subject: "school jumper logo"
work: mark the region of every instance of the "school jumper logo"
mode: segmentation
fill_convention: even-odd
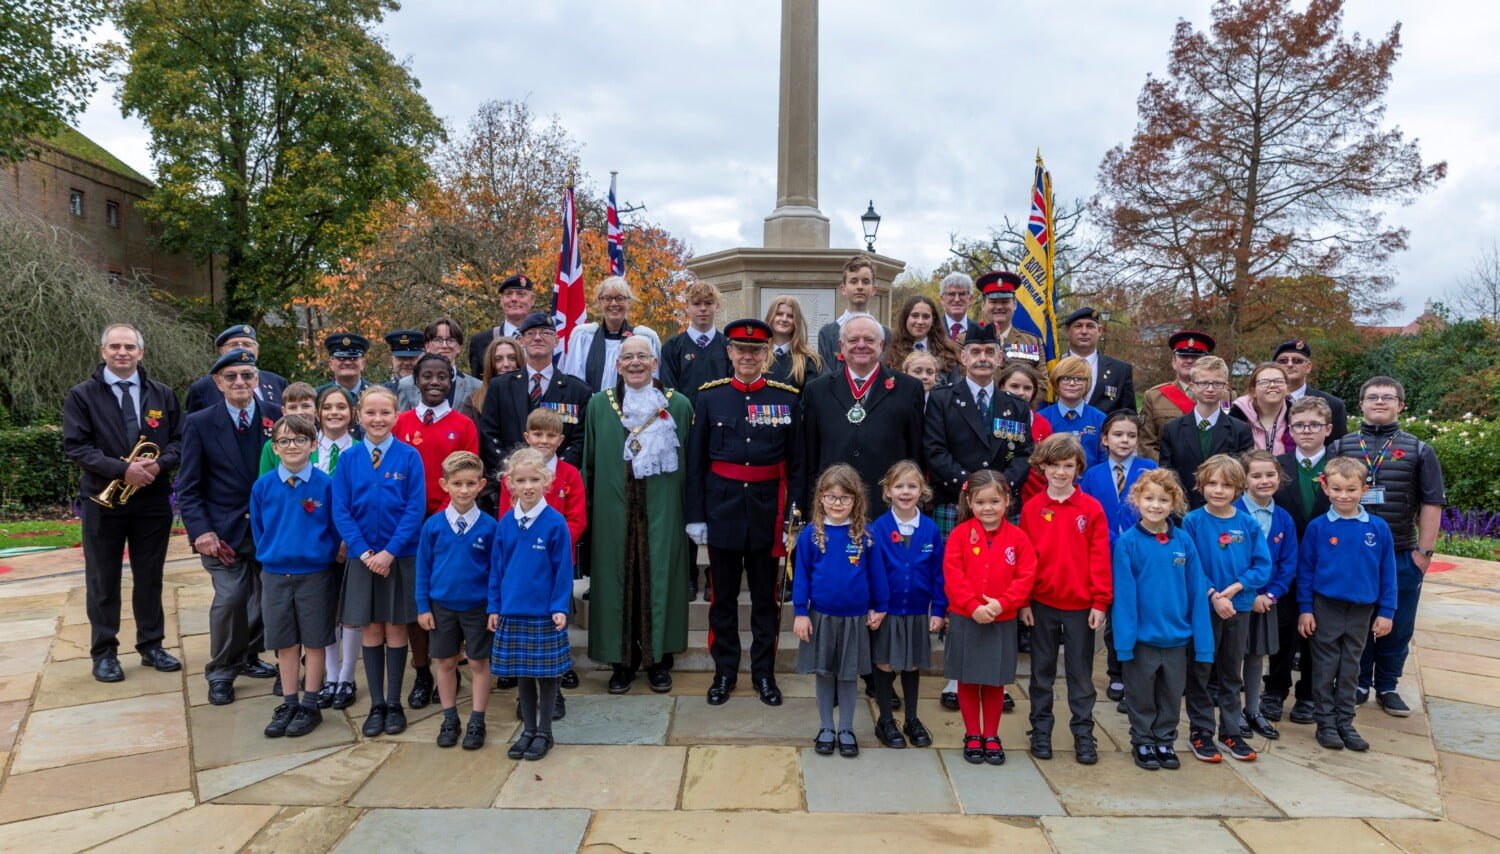
[[[1017,557],[1016,549],[1012,546],[1008,546],[1005,550],[1005,556],[1008,564],[1015,564]]]
[[[1372,547],[1376,546],[1376,538],[1374,532],[1366,532],[1364,535],[1364,541],[1367,546]]]

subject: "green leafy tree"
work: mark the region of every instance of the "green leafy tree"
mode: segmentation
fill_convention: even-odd
[[[120,92],[123,110],[141,117],[150,128],[159,188],[142,207],[161,227],[164,246],[216,260],[224,276],[225,312],[231,320],[253,322],[286,305],[371,234],[365,223],[375,205],[408,196],[428,176],[426,157],[443,132],[407,67],[393,58],[372,28],[400,5],[392,0],[124,0],[117,13],[131,62]]]
[[[97,74],[106,68],[112,51],[109,44],[88,42],[89,33],[105,18],[103,0],[10,0],[0,4],[0,163],[19,161],[29,156],[31,139],[54,137],[80,113],[97,85]]]

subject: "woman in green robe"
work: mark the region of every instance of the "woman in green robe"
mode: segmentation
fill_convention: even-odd
[[[588,500],[590,549],[589,657],[614,665],[608,691],[624,694],[640,668],[645,667],[651,689],[661,694],[671,689],[672,654],[686,649],[688,617],[688,572],[691,555],[683,518],[684,451],[692,418],[692,406],[684,397],[652,380],[658,364],[647,339],[629,336],[621,345],[616,365],[619,377],[614,387],[594,394],[586,411],[582,468]]]

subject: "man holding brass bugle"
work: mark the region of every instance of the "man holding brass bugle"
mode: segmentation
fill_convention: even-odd
[[[168,385],[151,380],[141,365],[145,343],[139,331],[129,324],[111,324],[102,332],[100,350],[102,363],[91,378],[68,390],[63,411],[63,447],[67,456],[82,469],[79,494],[82,522],[87,614],[90,622],[94,679],[114,683],[126,678],[117,657],[123,556],[128,545],[133,580],[133,613],[136,624],[136,646],[142,664],[164,672],[180,670],[181,662],[164,650],[163,567],[173,519],[170,473],[179,463],[182,419],[177,397]]]

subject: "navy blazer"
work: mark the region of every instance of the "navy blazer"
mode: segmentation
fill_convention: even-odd
[[[530,403],[529,388],[530,367],[523,365],[519,370],[492,378],[486,391],[484,404],[478,424],[481,456],[488,474],[496,474],[505,457],[515,448],[523,445],[526,419],[535,407]],[[552,378],[541,396],[541,403],[561,405],[559,412],[564,418],[563,439],[557,451],[558,458],[576,467],[581,467],[585,411],[592,393],[588,384],[553,367]]]
[[[1176,472],[1186,492],[1190,508],[1195,509],[1204,505],[1205,501],[1196,488],[1196,468],[1209,457],[1219,454],[1227,454],[1236,457],[1254,447],[1252,430],[1245,421],[1233,417],[1227,412],[1221,411],[1210,433],[1210,446],[1206,457],[1200,450],[1197,424],[1199,417],[1195,410],[1167,423],[1162,429],[1159,451],[1159,466]]]
[[[190,414],[186,419],[182,439],[182,454],[176,482],[179,509],[190,541],[209,531],[237,550],[250,539],[249,504],[251,489],[259,474],[257,465],[247,465],[236,444],[236,427],[223,403]],[[256,435],[258,447],[270,440],[270,428],[263,423],[268,419],[273,422],[283,415],[280,407],[256,401],[249,429]]]
[[[1088,403],[1108,415],[1115,411],[1122,409],[1136,410],[1136,400],[1133,382],[1133,367],[1130,363],[1099,353],[1097,361],[1099,375],[1096,379],[1093,390]]]
[[[1159,468],[1156,463],[1137,454],[1126,469],[1124,493],[1117,493],[1115,489],[1113,464],[1106,454],[1104,462],[1087,468],[1080,482],[1080,488],[1100,503],[1105,512],[1109,525],[1109,534],[1111,545],[1123,533],[1139,521],[1139,512],[1125,499],[1142,473]]]

